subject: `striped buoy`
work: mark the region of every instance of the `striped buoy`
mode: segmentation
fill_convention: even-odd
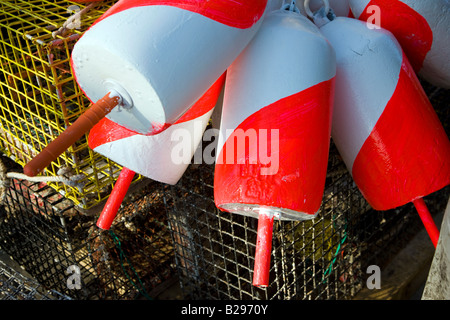
[[[201,140],[224,84],[225,78],[225,72],[198,101],[174,124],[164,131],[154,135],[143,135],[125,128],[106,118],[102,119],[90,132],[88,140],[89,147],[98,153],[110,159],[123,166],[122,170],[97,222],[97,226],[105,230],[109,229],[136,173],[140,174],[153,180],[172,185],[176,184],[185,172]]]
[[[430,228],[429,233],[433,241],[437,241],[438,233],[423,203],[423,197],[444,187],[450,183],[450,142],[437,116],[407,58],[394,36],[388,30],[367,28],[366,23],[355,19],[338,17],[323,25],[320,29],[335,49],[337,62],[336,90],[333,119],[332,137],[356,184],[371,206],[377,210],[389,210],[413,201],[420,214],[424,214],[422,221]]]
[[[74,47],[71,60],[76,79],[88,98],[95,101],[107,92],[113,89],[123,94],[126,104],[122,107],[111,111],[107,117],[118,124],[141,134],[157,133],[165,129],[181,117],[207,90],[224,72],[257,32],[266,8],[267,0],[242,0],[234,1],[212,0],[208,1],[186,0],[148,0],[144,1],[128,0],[121,0],[114,5],[89,28]]]
[[[124,127],[142,134],[155,134],[161,132],[174,123],[190,108],[227,69],[256,33],[262,21],[268,0],[236,0],[232,1],[216,0],[203,1],[193,0],[120,0],[99,18],[83,35],[75,44],[70,61],[74,75],[81,89],[93,103],[87,114],[67,128],[65,132],[53,141],[24,167],[24,173],[33,176],[41,172],[71,145],[84,135],[102,118],[106,117]]]
[[[335,69],[335,59],[333,50],[314,24],[301,14],[296,6],[293,10],[287,8],[273,11],[267,15],[257,35],[227,71],[215,170],[214,190],[215,204],[221,210],[258,218],[258,234],[253,281],[254,286],[263,287],[268,286],[273,222],[274,218],[282,220],[301,220],[314,218],[320,208],[324,188],[329,150]]]
[[[379,24],[383,28],[392,32],[402,47],[415,71],[430,83],[443,88],[450,88],[450,62],[449,58],[450,52],[449,41],[450,19],[450,2],[446,0],[350,0],[350,5],[354,16],[361,20]]]

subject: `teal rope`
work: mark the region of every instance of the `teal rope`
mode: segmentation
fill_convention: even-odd
[[[326,277],[332,272],[334,264],[336,261],[338,255],[339,255],[341,248],[342,244],[343,245],[347,238],[347,235],[346,230],[347,224],[345,224],[344,235],[344,236],[338,245],[336,251],[332,260],[329,266],[325,271],[322,278],[322,283],[326,283],[327,281]]]
[[[109,230],[111,236],[119,251],[119,254],[121,266],[123,271],[130,282],[144,297],[150,300],[152,300],[152,299],[147,293],[145,287],[142,282],[137,273],[131,264],[129,260],[125,255],[122,249],[120,240],[119,239],[112,230]],[[124,258],[125,258],[133,272],[139,281],[140,287],[136,285],[136,284],[131,278],[127,271],[125,270],[124,263]]]

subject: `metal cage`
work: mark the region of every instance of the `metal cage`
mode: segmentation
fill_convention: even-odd
[[[72,123],[90,106],[90,102],[85,96],[75,81],[70,64],[70,57],[73,46],[87,28],[108,8],[116,1],[104,1],[87,5],[66,1],[56,1],[34,0],[29,1],[9,0],[0,2],[0,110],[0,149],[19,164],[23,166]],[[119,165],[92,151],[87,144],[87,135],[73,145],[46,169],[44,175],[56,176],[61,168],[69,168],[72,174],[84,176],[79,186],[70,186],[55,182],[48,184],[69,199],[82,209],[89,210],[106,199],[121,169]],[[73,14],[80,11],[84,12],[76,24],[67,27],[63,26]],[[135,182],[142,176],[136,175]]]
[[[34,278],[44,289],[53,290],[73,299],[121,299],[152,298],[162,284],[173,277],[176,273],[173,257],[173,246],[165,212],[164,186],[150,181],[130,195],[130,199],[122,206],[111,229],[107,231],[100,229],[95,225],[98,215],[89,215],[81,214],[71,201],[44,183],[33,183],[21,180],[11,180],[10,185],[5,191],[4,200],[0,209],[0,250],[8,254]],[[78,282],[71,276],[75,272],[79,273]],[[2,160],[7,163],[8,158]],[[7,165],[13,168],[14,164]]]

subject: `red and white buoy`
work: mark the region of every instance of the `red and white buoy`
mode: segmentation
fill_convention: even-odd
[[[214,190],[215,204],[221,210],[258,218],[258,230],[253,281],[254,286],[268,287],[273,223],[274,219],[287,220],[301,220],[314,218],[320,208],[325,182],[330,139],[333,94],[334,90],[335,60],[333,49],[312,22],[302,15],[296,7],[291,8],[289,3],[286,8],[271,12],[266,17],[257,35],[227,71],[215,170]]]
[[[426,80],[439,87],[450,88],[450,62],[449,58],[450,52],[449,40],[450,20],[450,2],[446,0],[350,0],[350,4],[353,15],[361,20],[379,24],[379,26],[392,32],[399,42],[408,58],[414,70]]]
[[[257,32],[266,10],[267,0],[236,0],[232,1],[214,0],[205,1],[191,0],[120,0],[99,18],[83,35],[76,43],[72,52],[71,61],[72,69],[78,84],[85,94],[94,104],[95,121],[84,121],[84,127],[74,130],[77,126],[68,128],[68,133],[50,144],[24,168],[27,175],[35,175],[40,172],[93,126],[100,119],[106,116],[111,120],[126,128],[142,134],[155,134],[164,130],[178,120],[208,89],[226,70]],[[96,102],[109,96],[109,92],[120,98],[104,111]]]
[[[102,119],[90,132],[88,142],[91,149],[123,166],[122,170],[97,222],[97,226],[105,230],[109,229],[136,173],[140,174],[153,180],[172,185],[176,184],[182,176],[191,162],[193,155],[200,143],[204,132],[210,119],[223,87],[225,79],[224,73],[205,94],[174,124],[164,131],[154,135],[143,135],[125,128],[106,118]]]
[[[76,44],[72,54],[72,65],[75,76],[86,96],[95,101],[111,89],[122,92],[128,104],[122,108],[118,108],[110,112],[107,117],[120,125],[142,134],[157,133],[178,120],[207,90],[225,71],[253,37],[258,29],[266,8],[267,0],[246,0],[230,1],[216,0],[204,1],[182,0],[148,0],[144,1],[122,0],[114,5],[91,26]]]
[[[388,30],[367,28],[366,23],[355,19],[338,17],[323,25],[320,29],[335,49],[337,62],[336,90],[333,119],[332,137],[356,184],[371,206],[377,210],[389,210],[413,201],[435,245],[439,233],[423,201],[423,197],[444,187],[450,183],[450,142],[437,116],[407,58],[394,36]]]

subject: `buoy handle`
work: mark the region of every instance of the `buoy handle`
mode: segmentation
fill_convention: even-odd
[[[45,169],[52,161],[56,160],[59,156],[79,139],[109,113],[115,107],[120,103],[122,97],[114,92],[110,92],[94,104],[85,112],[70,126],[55,139],[46,146],[41,152],[25,165],[23,171],[28,176],[35,176]]]
[[[274,214],[269,211],[262,210],[259,214],[258,221],[257,237],[256,246],[254,266],[253,281],[253,285],[257,287],[264,288],[269,285],[269,281],[271,258],[272,244],[273,230]]]
[[[436,249],[437,245],[439,239],[440,233],[427,207],[422,197],[412,201],[418,213],[433,244]]]
[[[132,181],[135,175],[135,172],[125,167],[124,166],[105,205],[103,209],[97,222],[98,227],[105,230],[109,230],[115,218]]]
[[[304,3],[304,8],[308,17],[313,18],[314,18],[314,15],[310,8],[310,4],[309,6],[310,0],[305,0]],[[329,0],[322,0],[323,4],[324,2],[324,7],[325,15],[327,15],[330,10],[330,7]]]

